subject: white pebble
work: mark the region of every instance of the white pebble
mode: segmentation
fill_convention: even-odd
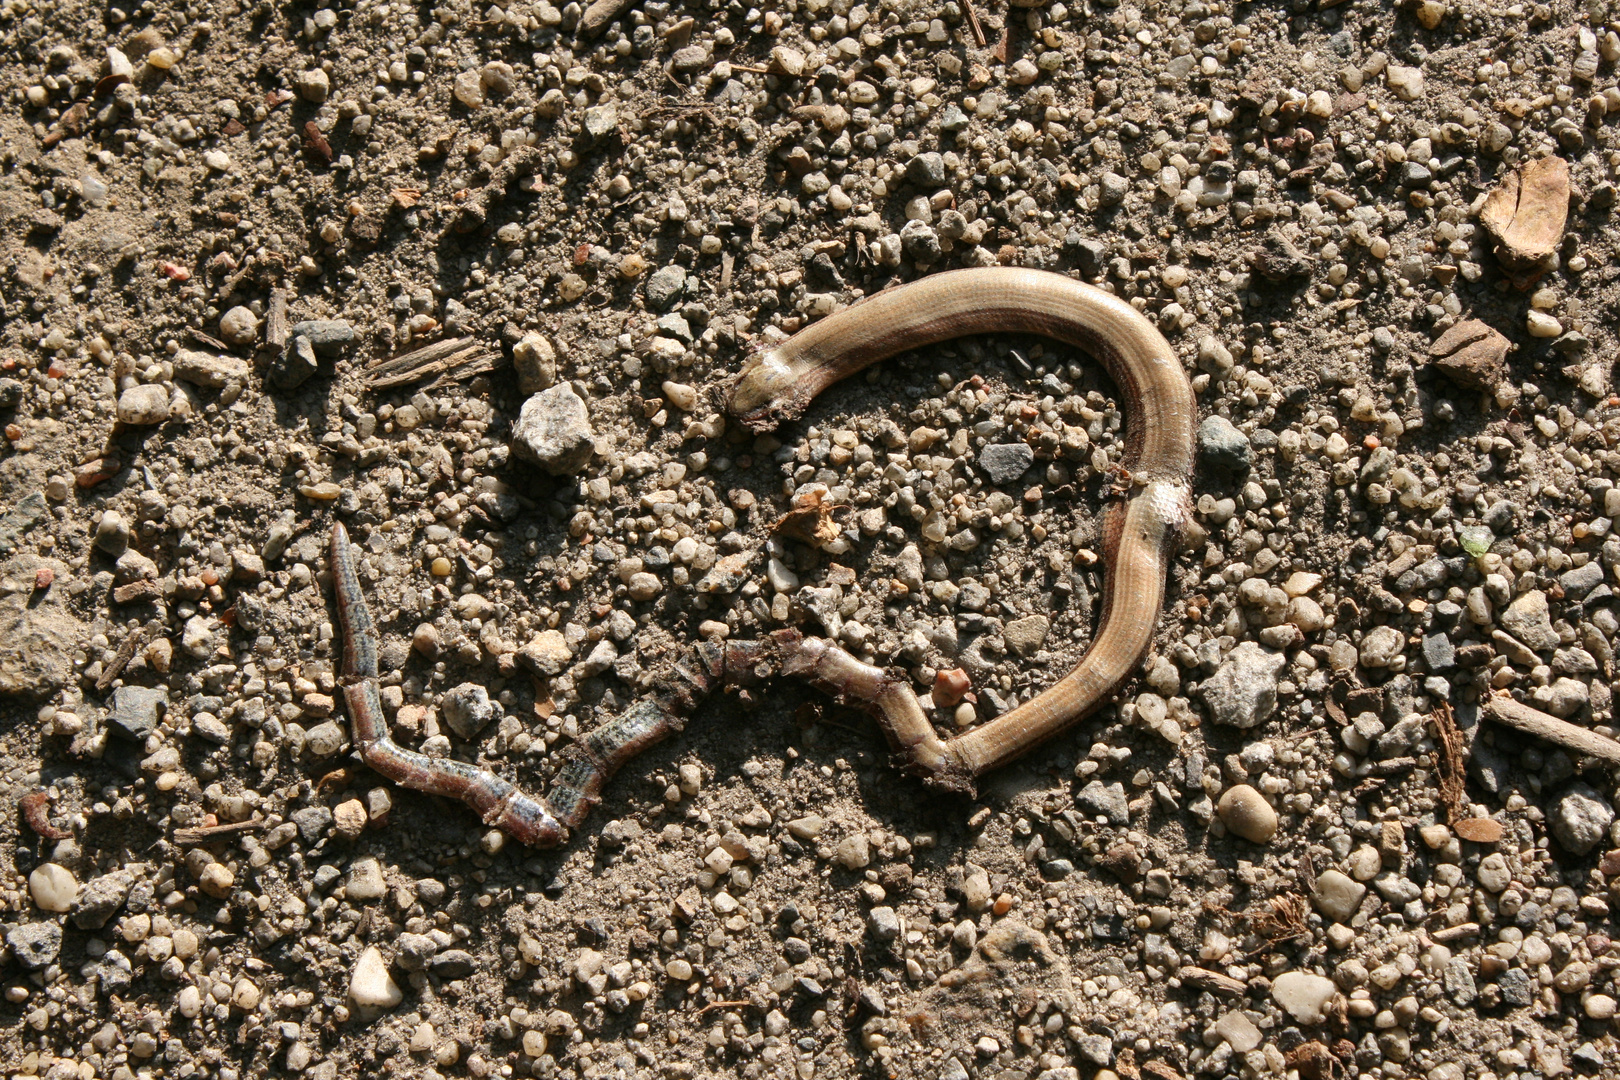
[[[72,872],[63,866],[52,863],[45,863],[36,868],[29,876],[29,889],[35,904],[45,912],[64,913],[71,909],[78,896],[79,884]]]
[[[1526,321],[1528,333],[1533,337],[1540,338],[1551,338],[1559,336],[1562,332],[1562,327],[1558,319],[1541,311],[1532,310],[1527,313]]]
[[[392,977],[381,953],[375,946],[370,946],[362,953],[355,965],[351,977],[349,996],[358,1006],[392,1009],[403,1000],[403,993]]]

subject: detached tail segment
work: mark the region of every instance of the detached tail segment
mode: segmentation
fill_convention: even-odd
[[[404,787],[460,800],[477,812],[482,820],[532,847],[553,847],[565,842],[575,821],[561,820],[544,800],[532,797],[492,772],[452,759],[436,759],[400,746],[391,739],[379,696],[376,630],[359,582],[347,533],[342,523],[334,523],[331,538],[331,565],[340,623],[344,634],[341,680],[356,747],[366,765]]]
[[[545,796],[531,796],[493,772],[456,759],[432,758],[393,742],[379,697],[376,632],[355,569],[353,550],[343,524],[335,523],[332,532],[331,561],[339,618],[344,634],[342,682],[356,747],[366,765],[404,787],[462,801],[486,823],[536,849],[562,845],[599,802],[606,783],[627,761],[684,727],[686,717],[719,688],[756,686],[777,674],[796,675],[845,702],[873,713],[896,752],[897,765],[945,791],[973,792],[973,773],[936,734],[910,684],[858,659],[829,641],[788,629],[754,641],[698,642],[678,659],[667,684],[563,750],[560,765]]]

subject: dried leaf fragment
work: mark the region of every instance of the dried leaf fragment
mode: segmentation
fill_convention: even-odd
[[[1454,325],[1430,346],[1430,352],[1436,368],[1458,385],[1466,389],[1489,391],[1502,384],[1507,375],[1505,359],[1512,346],[1509,339],[1484,322],[1476,319],[1469,319]]]
[[[841,536],[841,529],[833,519],[836,514],[849,508],[826,501],[828,492],[824,485],[810,483],[794,495],[792,507],[773,527],[773,531],[814,545],[831,542]]]
[[[1522,277],[1533,277],[1542,269],[1562,237],[1567,217],[1570,189],[1568,164],[1561,158],[1554,156],[1527,162],[1508,175],[1501,184],[1489,193],[1480,212],[1480,221],[1496,242],[1495,254],[1508,273]]]

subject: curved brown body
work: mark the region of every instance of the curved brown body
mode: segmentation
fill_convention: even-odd
[[[904,351],[971,334],[1018,332],[1041,334],[1081,348],[1099,360],[1122,391],[1128,412],[1124,472],[1125,498],[1106,512],[1103,549],[1107,572],[1100,630],[1078,666],[1049,690],[1004,715],[952,740],[941,740],[918,709],[895,710],[884,722],[909,767],[946,787],[972,787],[970,778],[1007,762],[1080,719],[1108,700],[1139,664],[1150,645],[1162,603],[1169,558],[1188,511],[1197,417],[1192,388],[1172,348],[1144,316],[1112,294],[1054,273],[1016,268],[985,268],[944,272],[879,294],[827,318],[755,357],[733,382],[729,410],[750,429],[763,431],[798,415],[824,388],[878,361]]]

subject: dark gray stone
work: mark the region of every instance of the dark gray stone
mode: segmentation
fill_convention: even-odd
[[[16,960],[25,970],[39,970],[56,961],[61,949],[63,931],[60,924],[52,921],[19,924],[6,932],[5,940]]]
[[[1483,514],[1483,523],[1499,537],[1510,532],[1519,512],[1519,507],[1510,500],[1501,499],[1491,505]]]
[[[298,827],[300,835],[305,843],[312,843],[322,838],[332,826],[333,814],[330,808],[323,805],[315,805],[299,809],[290,815],[292,821]]]
[[[1460,956],[1447,962],[1443,972],[1443,984],[1445,991],[1455,1004],[1462,1007],[1471,1006],[1477,997],[1476,983],[1468,961]]]
[[[287,348],[271,362],[267,374],[268,381],[272,387],[285,391],[295,390],[315,375],[318,369],[318,361],[313,344],[307,337],[300,336],[293,339]]]
[[[1523,967],[1509,969],[1500,976],[1497,983],[1503,1003],[1510,1007],[1527,1007],[1534,1001],[1534,994],[1529,974]]]
[[[1433,588],[1444,583],[1449,575],[1449,570],[1444,560],[1436,557],[1426,560],[1400,575],[1395,586],[1397,592],[1410,593]]]
[[[1422,640],[1422,654],[1427,668],[1430,672],[1439,673],[1452,670],[1455,666],[1455,647],[1447,634],[1438,632],[1425,635]]]
[[[661,312],[669,310],[681,297],[687,287],[687,275],[685,269],[678,265],[669,265],[660,268],[649,276],[645,289],[646,302],[653,310]]]
[[[1210,415],[1201,422],[1197,432],[1200,460],[1205,465],[1232,473],[1244,473],[1252,466],[1253,450],[1248,437],[1227,419],[1217,415]]]
[[[1403,187],[1418,188],[1427,187],[1432,179],[1432,174],[1427,166],[1418,162],[1409,160],[1403,164],[1400,176],[1400,182]]]
[[[114,690],[108,722],[113,733],[134,741],[144,741],[153,730],[168,706],[168,694],[166,689],[125,685]]]
[[[1099,780],[1092,780],[1076,794],[1076,804],[1089,815],[1105,817],[1110,824],[1119,825],[1128,824],[1129,818],[1127,798],[1122,783],[1105,784]]]
[[[1070,230],[1065,239],[1065,246],[1073,255],[1075,266],[1086,278],[1095,278],[1103,273],[1108,253],[1108,246],[1100,240],[1085,236],[1077,227]]]
[[[396,960],[403,969],[414,972],[426,970],[429,963],[438,951],[438,945],[434,938],[427,935],[412,933],[402,933],[396,941],[397,949]]]
[[[946,105],[940,116],[939,124],[941,131],[947,134],[953,135],[968,127],[970,120],[957,104],[952,103]]]
[[[946,171],[943,157],[939,152],[929,151],[917,155],[911,158],[906,167],[906,179],[916,186],[937,189],[946,183]]]
[[[1567,571],[1560,576],[1559,582],[1564,592],[1566,599],[1581,600],[1595,587],[1604,582],[1604,571],[1600,562],[1590,561],[1586,565]]]
[[[1058,858],[1042,863],[1042,876],[1049,880],[1061,880],[1071,875],[1074,871],[1073,863],[1069,859]]]
[[[429,962],[428,969],[434,975],[444,979],[460,979],[470,975],[477,969],[474,959],[468,951],[460,949],[450,949],[436,954]]]
[[[933,227],[921,221],[915,220],[907,222],[899,232],[904,255],[916,263],[929,264],[938,261],[942,253],[938,234]]]
[[[977,463],[994,484],[1006,484],[1016,482],[1034,462],[1034,451],[1027,443],[1017,442],[988,445],[978,452]]]
[[[104,954],[100,961],[87,965],[81,972],[99,984],[99,988],[103,995],[121,994],[131,985],[134,979],[133,965],[127,956],[115,949]]]

